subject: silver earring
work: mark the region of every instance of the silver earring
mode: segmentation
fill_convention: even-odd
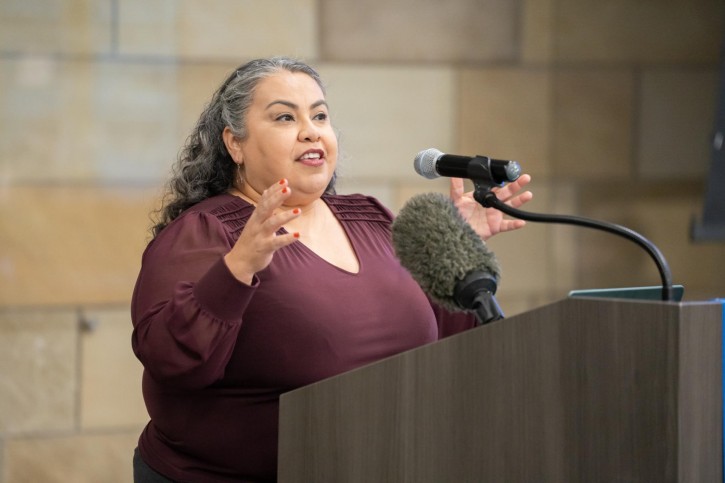
[[[241,169],[241,163],[238,163],[237,166],[237,170],[238,180],[240,187],[243,185],[243,181]]]

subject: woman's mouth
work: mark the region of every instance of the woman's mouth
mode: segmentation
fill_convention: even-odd
[[[314,167],[320,166],[324,164],[324,160],[323,153],[317,150],[312,150],[303,154],[298,160],[298,161],[307,166]]]

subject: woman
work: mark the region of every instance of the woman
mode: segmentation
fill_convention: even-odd
[[[390,241],[391,213],[370,196],[333,194],[338,147],[319,74],[305,64],[281,57],[251,61],[234,72],[213,96],[181,154],[154,237],[145,252],[132,303],[133,350],[144,366],[143,392],[151,420],[141,435],[134,463],[136,481],[274,481],[276,473],[278,400],[281,393],[427,343],[475,325],[472,314],[452,314],[432,305],[394,256]],[[462,213],[482,237],[523,226],[523,222],[503,219],[498,212],[481,208],[463,189],[462,179],[452,183],[452,195]],[[497,194],[516,207],[532,198],[529,192],[517,194],[529,179],[526,175]]]

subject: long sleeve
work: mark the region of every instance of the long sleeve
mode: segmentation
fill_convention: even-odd
[[[249,286],[235,279],[224,262],[223,257],[231,248],[232,240],[220,221],[212,215],[192,211],[168,226],[151,242],[144,255],[141,269],[134,291],[131,308],[133,325],[132,346],[136,355],[150,375],[159,382],[181,388],[204,387],[220,379],[233,350],[242,321],[242,315],[255,291],[258,281]]]

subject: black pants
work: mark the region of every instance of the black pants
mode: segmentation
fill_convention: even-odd
[[[134,483],[173,483],[173,481],[159,474],[145,463],[141,457],[137,447],[134,452],[133,461],[133,469]]]

